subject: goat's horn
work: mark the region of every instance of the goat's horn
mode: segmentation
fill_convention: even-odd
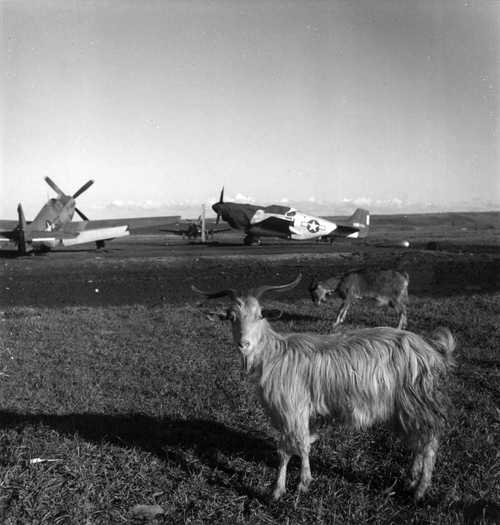
[[[294,288],[300,281],[302,277],[302,275],[300,272],[295,279],[295,280],[289,283],[284,284],[280,285],[264,285],[259,287],[254,290],[252,295],[256,298],[259,299],[265,292],[269,291],[284,292]]]
[[[234,289],[227,289],[215,292],[209,292],[198,289],[196,286],[192,285],[191,287],[193,291],[197,293],[205,296],[210,299],[215,298],[227,296],[234,300],[237,296],[238,295],[236,290]]]

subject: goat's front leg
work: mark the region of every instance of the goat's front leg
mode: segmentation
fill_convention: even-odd
[[[395,304],[394,309],[397,315],[399,315],[399,322],[397,328],[400,329],[405,329],[407,325],[407,316],[406,309],[405,305],[399,304],[401,305],[396,305]]]
[[[305,447],[301,451],[301,467],[300,482],[298,486],[298,492],[307,492],[309,488],[312,478],[310,467],[309,456],[309,447]]]
[[[400,327],[402,329],[406,329],[407,325],[407,310],[405,305],[403,305],[401,306],[401,310]]]
[[[278,500],[286,491],[286,482],[287,466],[291,456],[284,448],[279,448],[278,452],[280,459],[280,463],[279,472],[275,488],[273,492],[273,499]]]

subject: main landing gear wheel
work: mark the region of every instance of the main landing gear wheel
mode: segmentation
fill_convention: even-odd
[[[247,235],[244,239],[244,244],[247,246],[259,246],[262,244],[260,239],[250,236]]]

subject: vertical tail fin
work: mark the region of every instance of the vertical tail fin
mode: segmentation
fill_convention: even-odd
[[[369,211],[359,208],[358,208],[349,219],[353,226],[354,227],[359,228],[359,234],[358,238],[363,238],[367,236],[369,231],[370,223],[370,215]]]

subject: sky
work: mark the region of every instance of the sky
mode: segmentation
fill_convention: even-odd
[[[442,209],[500,206],[499,82],[500,78],[500,2],[440,0],[223,1],[83,0],[0,0],[1,45],[0,218],[15,218],[17,202],[22,201],[29,219],[53,193],[42,179],[48,175],[65,191],[72,194],[91,177],[96,184],[78,199],[79,207],[99,216],[111,208],[118,217],[121,208],[165,209],[179,203],[215,202],[223,184],[227,195],[257,202],[372,202],[431,203]]]

